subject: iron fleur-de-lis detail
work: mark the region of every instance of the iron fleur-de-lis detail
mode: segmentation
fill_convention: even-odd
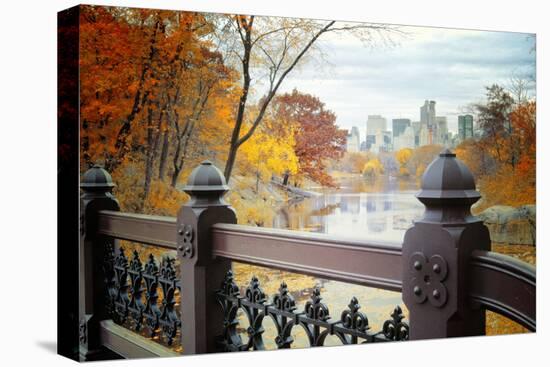
[[[246,297],[249,301],[254,303],[261,304],[265,303],[266,299],[266,297],[264,293],[260,287],[260,283],[257,277],[253,276],[245,292]]]
[[[341,315],[341,321],[344,327],[351,329],[357,330],[363,332],[369,329],[368,319],[366,315],[358,310],[361,308],[356,297],[352,297],[348,306],[348,309],[343,311]]]
[[[173,264],[176,260],[173,258],[165,257],[162,261],[159,273],[159,282],[163,291],[162,312],[159,318],[159,323],[168,345],[172,345],[174,337],[176,336],[178,328],[181,326],[181,322],[178,317],[175,308],[175,293],[179,288],[178,282]]]
[[[305,308],[305,312],[308,317],[315,320],[327,321],[330,317],[328,308],[325,304],[321,302],[322,298],[320,295],[320,287],[316,286],[313,292],[310,300],[306,302]]]
[[[119,247],[119,254],[115,257],[114,266],[116,286],[118,292],[114,303],[115,305],[113,320],[118,323],[121,324],[125,323],[127,319],[129,310],[128,308],[130,301],[128,279],[128,260],[125,254],[123,247]]]
[[[391,315],[391,319],[384,322],[382,331],[385,337],[389,340],[393,340],[397,341],[409,339],[409,324],[403,321],[405,317],[400,306],[396,306],[394,310]]]
[[[158,306],[158,300],[159,296],[157,291],[158,285],[159,270],[154,257],[151,253],[147,262],[145,265],[143,276],[145,281],[146,293],[146,305],[143,314],[146,321],[145,322],[150,331],[150,336],[152,337],[156,336],[159,325],[159,320],[161,312]]]
[[[143,279],[143,267],[139,257],[137,250],[134,250],[132,259],[129,266],[128,273],[130,277],[131,291],[131,297],[128,309],[135,323],[135,330],[137,331],[141,330],[143,319],[143,312],[145,308],[142,299],[142,295],[145,290],[142,285]]]
[[[287,285],[285,282],[282,282],[279,288],[279,292],[273,298],[273,302],[276,308],[283,311],[290,312],[294,311],[296,308],[295,300],[289,293]]]

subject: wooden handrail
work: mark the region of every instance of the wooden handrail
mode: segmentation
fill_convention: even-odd
[[[212,251],[213,255],[236,261],[315,276],[328,279],[346,282],[394,291],[401,291],[401,244],[392,242],[379,242],[354,239],[338,238],[324,234],[267,228],[262,228],[231,224],[214,224],[212,231]]]
[[[176,218],[171,217],[137,214],[103,210],[99,211],[98,228],[98,233],[118,239],[123,239],[174,250],[177,248],[176,238],[177,234],[176,227]]]
[[[517,322],[532,331],[536,331],[536,271],[534,267],[524,262],[508,256],[488,251],[474,251],[471,257],[469,278],[470,282],[470,292],[472,300],[483,307],[500,314]]]

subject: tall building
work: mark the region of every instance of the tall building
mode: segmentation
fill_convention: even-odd
[[[353,126],[351,130],[350,134],[347,135],[346,146],[347,153],[348,152],[359,152],[360,150],[360,144],[359,129],[355,126]]]
[[[377,154],[383,151],[387,152],[392,150],[392,131],[384,131],[378,130],[374,136],[374,142],[370,146],[370,151]]]
[[[445,116],[436,116],[437,132],[436,142],[435,140],[434,143],[444,145],[445,147],[449,147],[448,130],[447,117]]]
[[[432,100],[433,101],[430,101],[426,100],[423,106],[420,107],[420,112],[421,122],[422,124],[426,124],[429,126],[433,126],[435,123],[435,119],[436,115],[435,110],[435,106],[436,102]]]
[[[405,119],[402,118],[398,119],[392,119],[392,127],[393,137],[394,139],[399,136],[404,132],[407,127],[411,126],[411,120],[409,119]]]
[[[411,126],[413,129],[415,137],[415,147],[418,147],[420,142],[420,133],[421,125],[420,121],[415,121],[413,122],[412,122]]]
[[[376,135],[377,131],[386,131],[387,129],[387,119],[379,115],[368,115],[366,130],[367,130],[367,135]]]
[[[442,144],[441,138],[441,134],[439,128],[438,118],[441,120],[442,117],[436,117],[436,110],[435,108],[436,102],[432,100],[430,101],[426,100],[423,106],[420,107],[420,123],[419,144],[420,146],[430,144]],[[446,129],[446,117],[444,124]]]
[[[415,138],[415,134],[414,130],[412,126],[408,126],[403,133],[396,137],[394,137],[393,146],[393,150],[396,151],[406,148],[409,148],[414,149],[416,145]]]
[[[458,137],[459,141],[462,141],[468,139],[473,138],[473,116],[468,114],[469,115],[459,115],[458,118]]]

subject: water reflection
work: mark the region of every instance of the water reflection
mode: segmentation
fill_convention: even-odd
[[[273,227],[317,232],[331,234],[338,236],[350,236],[373,239],[380,239],[394,241],[402,241],[406,229],[412,225],[413,221],[421,217],[424,209],[423,205],[413,196],[417,191],[417,183],[413,181],[402,181],[386,179],[384,186],[377,182],[371,183],[361,178],[342,180],[341,189],[323,192],[317,196],[298,202],[290,204],[281,210],[274,220]],[[376,192],[372,189],[378,189],[383,191]]]

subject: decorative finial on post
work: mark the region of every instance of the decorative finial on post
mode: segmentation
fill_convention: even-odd
[[[111,191],[116,186],[112,180],[111,175],[101,166],[96,164],[91,168],[85,172],[81,180],[80,187],[84,192],[86,194],[97,195],[101,195],[112,196]]]
[[[475,220],[471,215],[470,209],[471,205],[478,201],[481,197],[476,188],[474,177],[468,168],[463,162],[456,158],[456,154],[452,153],[449,149],[445,149],[439,155],[427,168],[422,178],[421,190],[417,197],[426,207],[426,211],[422,221],[430,222],[447,223]]]
[[[421,190],[417,197],[426,207],[424,217],[416,222],[406,233],[403,244],[403,286],[402,295],[409,312],[411,325],[410,339],[440,338],[456,336],[483,335],[485,331],[485,314],[483,309],[472,307],[469,294],[469,260],[473,250],[489,250],[491,244],[488,230],[480,220],[471,214],[470,209],[471,205],[480,199],[472,173],[450,150],[446,149],[428,166],[422,178]]]
[[[191,200],[187,206],[195,207],[227,205],[222,199],[224,195],[229,189],[223,174],[212,162],[206,160],[193,170],[184,189],[184,191],[191,196]]]

